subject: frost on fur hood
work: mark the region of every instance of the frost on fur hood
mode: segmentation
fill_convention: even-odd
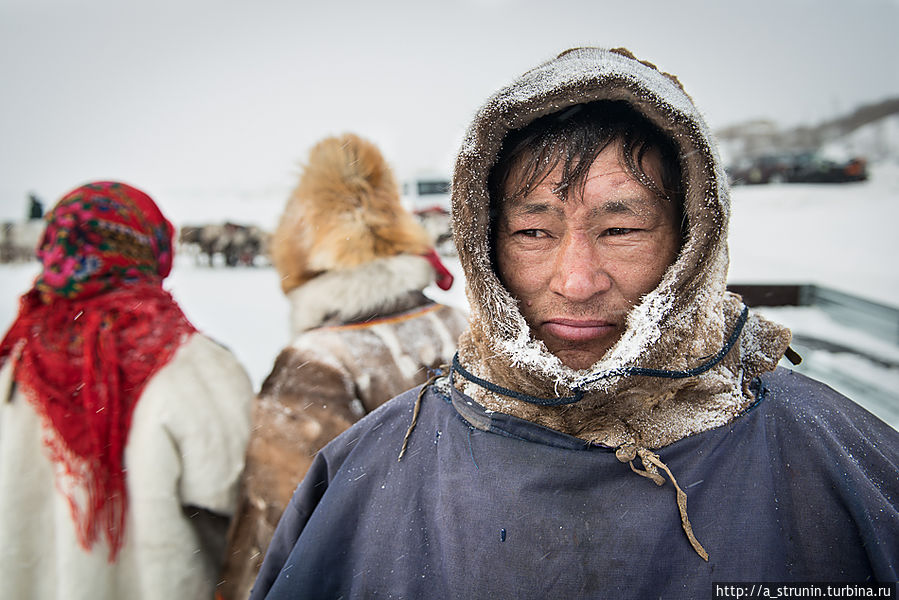
[[[759,374],[773,369],[789,345],[790,331],[750,314],[734,348],[713,368],[697,376],[675,379],[632,374],[634,368],[684,371],[698,366],[721,351],[735,327],[743,307],[740,298],[726,291],[729,197],[726,177],[706,123],[676,78],[634,58],[627,50],[573,49],[529,71],[490,98],[478,112],[467,133],[456,162],[453,183],[453,230],[467,281],[467,293],[471,308],[470,330],[460,339],[460,364],[474,375],[500,386],[543,399],[583,393],[581,401],[553,408],[511,398],[457,378],[462,390],[490,409],[521,417],[590,441],[617,447],[627,443],[646,448],[658,448],[692,434],[725,424],[753,403],[752,380]],[[682,249],[657,288],[632,309],[625,334],[601,360],[585,371],[572,371],[533,337],[513,298],[502,285],[491,267],[488,177],[506,134],[538,118],[576,104],[605,99],[627,101],[673,139],[680,151],[685,193],[684,210],[690,224]]]

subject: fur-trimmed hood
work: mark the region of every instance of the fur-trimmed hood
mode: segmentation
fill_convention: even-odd
[[[460,365],[473,376],[492,383],[495,390],[456,377],[463,391],[493,410],[509,413],[585,439],[615,447],[628,444],[654,449],[691,434],[727,423],[753,402],[750,384],[756,375],[773,369],[789,345],[790,331],[751,314],[741,326],[742,300],[726,291],[728,221],[730,212],[727,179],[707,124],[676,78],[634,58],[627,50],[572,49],[529,71],[490,98],[477,114],[467,133],[455,165],[452,196],[454,236],[467,281],[467,293],[471,308],[470,331],[460,339]],[[533,337],[515,301],[496,276],[491,261],[488,178],[506,134],[542,116],[579,104],[603,99],[626,101],[668,135],[678,146],[685,189],[684,212],[689,224],[681,251],[658,285],[629,314],[626,332],[601,360],[583,372],[568,368]],[[734,332],[739,331],[732,351],[704,373],[673,378],[645,374],[661,370],[687,374],[721,352]],[[559,406],[544,406],[497,391],[496,386],[524,395],[549,399],[571,397],[579,400]]]
[[[378,259],[404,254],[427,255],[433,245],[424,229],[401,204],[398,186],[389,166],[376,146],[353,133],[323,139],[311,149],[297,186],[292,192],[272,239],[272,260],[281,278],[282,289],[287,293],[324,273],[355,268]]]

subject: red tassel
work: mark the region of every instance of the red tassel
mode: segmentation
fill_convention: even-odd
[[[427,253],[422,256],[432,265],[436,273],[436,278],[435,282],[438,287],[443,290],[449,290],[452,285],[454,278],[448,269],[444,266],[435,250],[433,248]]]

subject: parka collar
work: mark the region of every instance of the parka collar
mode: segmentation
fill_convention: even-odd
[[[351,322],[409,309],[426,301],[421,292],[434,280],[435,269],[426,257],[401,254],[396,256],[375,259],[356,267],[328,271],[292,290],[286,294],[290,305],[291,334],[295,336],[308,330],[324,326]]]

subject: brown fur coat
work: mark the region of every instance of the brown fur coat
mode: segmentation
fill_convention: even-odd
[[[313,148],[299,183],[288,203],[273,240],[273,257],[290,305],[293,342],[280,353],[253,406],[253,424],[237,511],[229,533],[229,548],[219,593],[226,600],[247,598],[278,520],[318,450],[366,414],[394,396],[425,381],[432,370],[451,361],[458,337],[466,327],[466,317],[455,309],[431,302],[421,292],[436,279],[433,266],[421,255],[429,249],[427,237],[413,217],[400,206],[397,186],[383,158],[373,145],[353,135],[326,139]]]
[[[281,514],[311,464],[316,452],[351,425],[392,397],[425,381],[432,370],[450,361],[459,335],[466,325],[464,316],[454,309],[410,296],[392,315],[373,310],[373,318],[311,329],[297,337],[278,357],[271,373],[265,381],[253,410],[254,429],[250,439],[237,511],[230,534],[230,547],[221,589],[226,600],[247,597]]]

